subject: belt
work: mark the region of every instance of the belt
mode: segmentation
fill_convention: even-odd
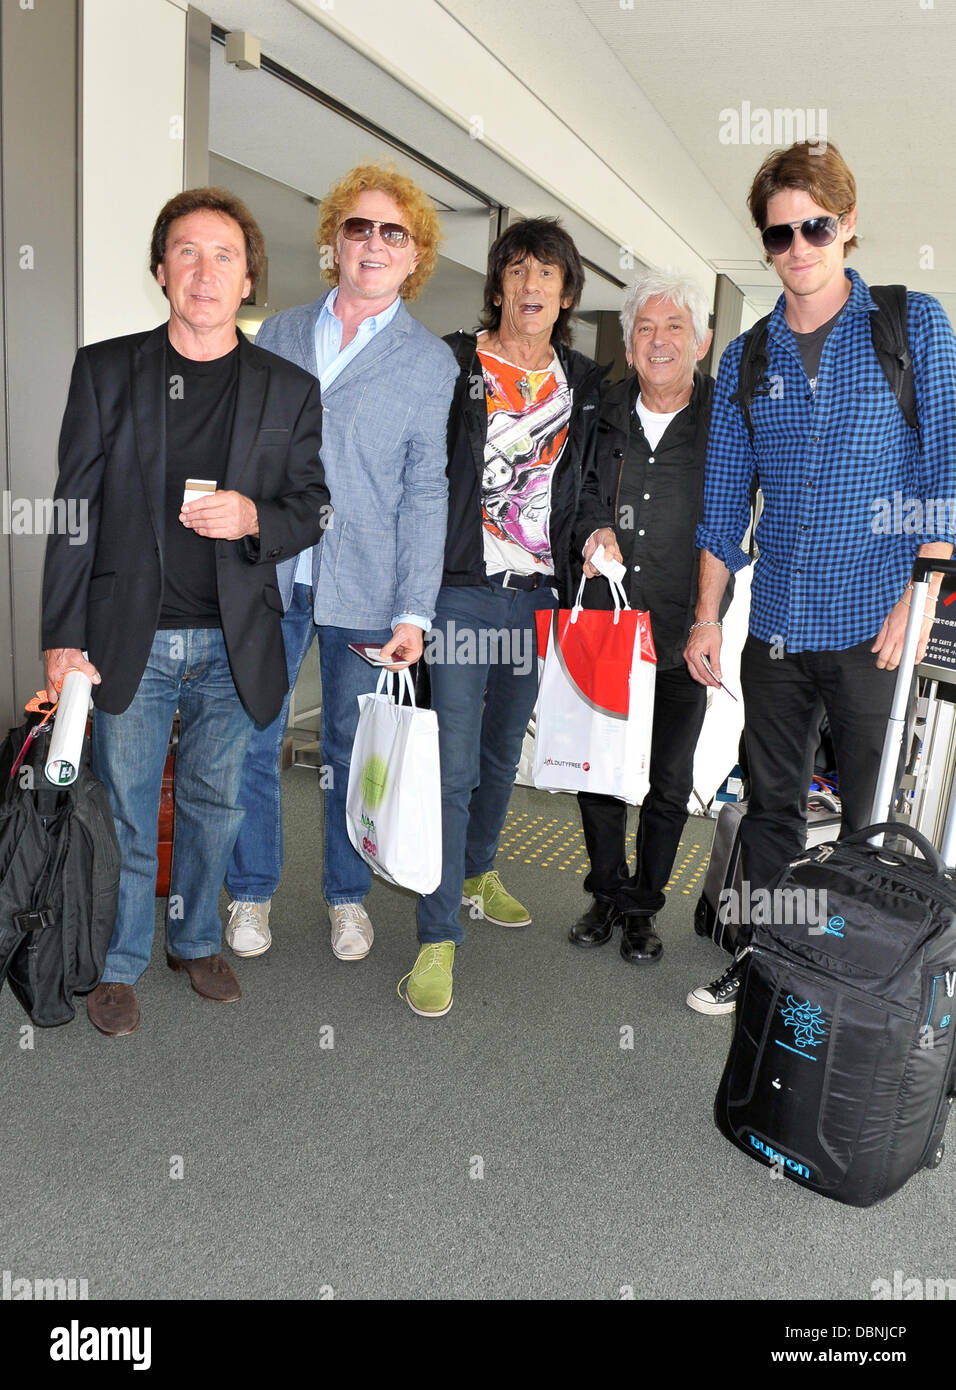
[[[553,574],[536,573],[524,575],[509,570],[488,575],[488,581],[505,588],[529,591],[533,591],[543,585],[551,585],[555,582]]]

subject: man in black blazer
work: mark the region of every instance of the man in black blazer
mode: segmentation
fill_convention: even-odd
[[[169,322],[155,330],[91,345],[77,353],[60,440],[57,496],[78,507],[86,522],[84,543],[74,545],[75,536],[50,535],[44,579],[42,636],[51,699],[71,666],[87,674],[94,685],[93,768],[110,795],[122,858],[119,909],[102,982],[87,1000],[91,1022],[110,1037],[132,1032],[140,1023],[134,985],[148,964],[153,939],[158,807],[168,736],[177,707],[181,728],[175,787],[176,817],[167,923],[167,961],[204,997],[226,1002],[240,998],[239,982],[220,954],[219,890],[243,814],[237,796],[244,754],[254,723],[269,723],[277,715],[288,687],[275,564],[318,542],[331,512],[319,452],[321,429],[320,391],[312,375],[246,341],[236,329],[236,311],[255,285],[265,257],[262,235],[246,207],[224,189],[188,190],[167,202],[153,227],[151,268],[170,304]]]

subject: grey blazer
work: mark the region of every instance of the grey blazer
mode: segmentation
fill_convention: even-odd
[[[416,321],[401,303],[394,317],[344,369],[323,395],[322,458],[333,507],[332,521],[313,554],[314,616],[316,623],[353,628],[388,628],[397,615],[408,612],[432,619],[441,578],[447,518],[447,421],[458,367],[450,348]],[[313,329],[326,295],[316,302],[284,311],[263,322],[256,343],[317,375]],[[297,560],[289,560],[276,567],[284,607],[291,602]]]

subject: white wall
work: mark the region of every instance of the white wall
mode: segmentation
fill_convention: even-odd
[[[759,310],[751,305],[750,301],[744,300],[742,307],[741,314],[740,332],[746,332],[765,313],[769,311],[766,309]]]
[[[167,318],[166,301],[149,273],[148,257],[151,228],[164,201],[183,188],[183,124],[185,77],[186,4],[170,0],[86,0],[82,8],[82,226],[83,344],[151,327]]]

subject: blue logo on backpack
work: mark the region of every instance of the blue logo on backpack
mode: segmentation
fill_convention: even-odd
[[[779,1012],[786,1026],[793,1029],[793,1045],[778,1039],[774,1040],[778,1045],[810,1061],[816,1061],[817,1057],[806,1049],[816,1048],[826,1037],[826,1022],[822,1014],[822,1007],[807,1000],[800,1002],[792,994],[788,994],[785,1007],[781,1008]]]

